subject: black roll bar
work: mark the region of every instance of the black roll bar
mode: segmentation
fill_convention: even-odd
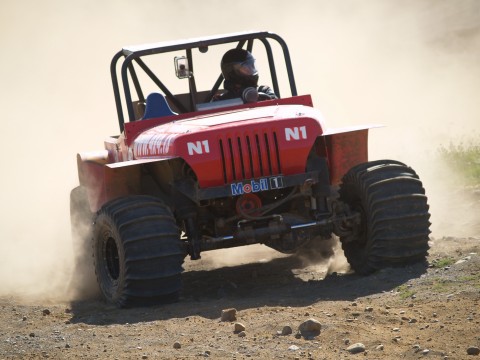
[[[144,56],[182,50],[187,50],[187,57],[191,63],[191,49],[236,42],[241,46],[246,42],[248,42],[247,46],[251,47],[254,40],[260,40],[264,45],[266,49],[272,81],[272,85],[276,94],[280,97],[277,75],[271,47],[267,39],[273,39],[282,47],[291,92],[292,96],[297,96],[297,91],[290,56],[287,45],[283,39],[276,34],[264,31],[251,31],[245,32],[220,35],[169,42],[164,42],[135,46],[126,47],[114,55],[110,65],[110,69],[120,131],[123,132],[124,128],[124,118],[122,104],[122,97],[120,93],[120,87],[117,74],[117,64],[120,58],[125,58],[121,67],[121,76],[124,93],[123,98],[125,99],[128,116],[129,121],[134,121],[135,117],[133,108],[128,73],[140,99],[144,98],[141,88],[133,66],[133,61],[135,61],[176,106],[183,112],[187,112],[183,105],[177,99],[140,58]],[[222,76],[220,76],[215,83],[214,88],[218,89],[222,80]],[[190,90],[196,92],[195,86],[190,86]],[[191,94],[195,100],[197,94]]]

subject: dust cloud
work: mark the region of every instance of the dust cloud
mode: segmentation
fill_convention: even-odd
[[[282,36],[289,44],[299,93],[311,93],[316,107],[323,112],[330,126],[343,126],[364,123],[385,124],[385,128],[372,130],[370,141],[372,158],[391,158],[406,162],[417,170],[424,182],[430,200],[434,235],[440,237],[469,231],[463,221],[478,220],[478,208],[464,208],[444,182],[451,174],[441,172],[436,150],[439,144],[469,136],[478,130],[479,119],[480,67],[480,2],[473,0],[445,1],[411,0],[399,2],[391,0],[302,1],[302,7],[292,1],[280,0],[274,4],[247,0],[236,10],[219,0],[196,2],[181,0],[127,2],[114,0],[69,2],[59,0],[27,1],[3,0],[0,5],[1,86],[2,132],[2,152],[0,254],[0,296],[23,296],[36,301],[67,299],[72,296],[68,291],[75,261],[70,231],[69,192],[77,183],[75,154],[80,151],[101,149],[105,136],[118,133],[109,72],[110,58],[124,45],[176,39],[255,29],[272,31]],[[235,257],[243,251],[235,248]]]

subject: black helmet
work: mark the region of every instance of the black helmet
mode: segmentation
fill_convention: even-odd
[[[233,84],[237,84],[246,87],[257,87],[258,77],[258,72],[255,67],[255,60],[251,53],[246,50],[235,48],[226,52],[222,58],[221,63],[221,70],[225,80]]]

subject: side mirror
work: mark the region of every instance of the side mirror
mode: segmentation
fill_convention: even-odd
[[[183,56],[178,57],[178,56],[174,58],[174,63],[176,76],[180,79],[189,78],[193,75],[192,74],[189,70],[187,57]]]

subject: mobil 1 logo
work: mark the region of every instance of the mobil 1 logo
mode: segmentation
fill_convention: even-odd
[[[284,187],[283,180],[283,176],[275,176],[277,177],[261,178],[257,180],[253,179],[249,181],[239,182],[230,184],[231,188],[231,192],[233,196],[270,190],[282,188]]]

